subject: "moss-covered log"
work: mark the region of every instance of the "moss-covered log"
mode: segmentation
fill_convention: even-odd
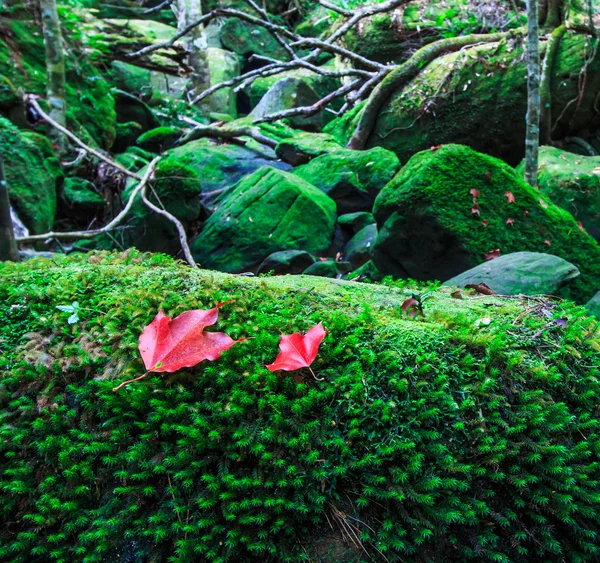
[[[133,252],[120,256],[92,255],[0,265],[0,559],[9,563],[68,562],[192,562],[401,561],[592,562],[599,556],[600,453],[600,337],[596,322],[583,317],[583,309],[547,300],[464,295],[461,301],[450,296],[451,289],[438,289],[424,304],[424,318],[403,316],[400,306],[415,287],[368,285],[306,277],[251,278],[194,270],[160,256],[145,257]],[[207,308],[228,299],[216,328],[236,338],[246,337],[216,361],[170,375],[155,375],[114,393],[115,384],[144,373],[137,349],[138,335],[161,307],[171,316],[192,308]],[[275,358],[280,334],[304,330],[321,321],[329,332],[312,367],[322,381],[316,383],[307,371],[273,374],[263,366]],[[79,320],[71,325],[57,306],[79,302]],[[547,313],[567,321],[565,326],[548,325]]]

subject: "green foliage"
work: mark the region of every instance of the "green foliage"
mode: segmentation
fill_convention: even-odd
[[[520,314],[538,303],[490,297],[451,299],[443,287],[427,300],[426,319],[402,317],[399,307],[410,288],[403,281],[387,286],[338,283],[314,277],[247,278],[190,269],[168,258],[133,253],[84,255],[0,265],[0,559],[9,563],[151,561],[155,562],[314,561],[426,561],[598,561],[600,390],[597,323],[569,304],[544,303],[569,324],[533,338],[548,320],[540,314]],[[207,308],[230,298],[234,301],[223,310],[218,326],[234,338],[250,337],[227,351],[219,361],[169,376],[150,375],[147,380],[113,394],[114,383],[143,373],[137,338],[161,305],[170,316],[191,308]],[[321,320],[329,331],[313,367],[326,381],[272,374],[263,366],[276,355],[279,334],[305,330]],[[74,300],[102,314],[69,326],[56,306]],[[369,556],[342,543],[340,530],[352,525]],[[488,327],[475,328],[473,322],[484,315],[494,318]]]

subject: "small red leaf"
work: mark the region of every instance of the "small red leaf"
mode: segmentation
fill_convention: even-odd
[[[496,249],[489,251],[484,254],[484,258],[486,261],[499,257],[501,253],[501,249]]]
[[[579,229],[583,232],[585,232],[583,225],[581,221],[578,221],[578,225]]]
[[[475,214],[480,215],[480,212],[476,203],[475,205],[471,210],[471,214]]]
[[[211,309],[207,310],[194,310],[186,311],[173,319],[163,314],[162,309],[149,325],[145,327],[139,339],[138,347],[147,370],[153,372],[174,372],[184,367],[192,367],[204,360],[214,361],[226,350],[236,343],[232,338],[221,332],[203,332],[206,327],[214,324],[218,318],[218,309],[226,303],[222,303]]]
[[[508,219],[507,217],[506,223],[507,225],[512,226],[514,223],[514,219],[510,217]]]
[[[468,192],[474,197],[472,198],[476,198],[480,197],[480,193],[477,189],[473,188]]]
[[[530,211],[526,209],[523,213],[526,218],[528,217],[530,212],[528,212]]]
[[[541,206],[545,209],[548,208],[548,204],[544,202],[544,201],[540,199],[539,202]]]
[[[548,240],[544,240],[544,244],[548,245],[546,246],[551,246],[551,242]]]
[[[413,316],[415,315],[417,311],[418,301],[411,297],[405,300],[401,306],[401,310],[404,312],[408,312],[409,316]]]
[[[478,283],[476,284],[469,284],[465,285],[466,290],[467,289],[472,289],[479,293],[483,295],[494,295],[495,293],[487,284],[483,283]]]
[[[486,178],[490,183],[492,181],[492,177],[490,171],[488,170],[487,169],[485,174]]]
[[[311,328],[304,336],[300,333],[296,333],[289,335],[282,335],[279,345],[281,351],[273,363],[265,366],[272,372],[279,370],[290,371],[294,371],[304,367],[310,367],[316,357],[320,345],[322,341],[327,333],[320,322]]]
[[[488,220],[483,220],[482,223],[483,226],[486,227],[487,227],[489,223]]]
[[[442,147],[443,145],[439,144],[441,145],[431,146],[430,149],[431,151],[435,151]]]
[[[506,196],[509,204],[512,203],[513,203],[516,201],[514,196],[511,191],[507,191],[504,195]]]

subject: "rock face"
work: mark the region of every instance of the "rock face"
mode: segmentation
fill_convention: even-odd
[[[291,174],[265,166],[243,179],[216,202],[216,210],[206,222],[202,231],[192,244],[192,251],[196,260],[204,267],[227,272],[240,272],[254,269],[268,256],[274,252],[285,250],[304,250],[314,255],[322,255],[329,247],[334,230],[336,213],[335,202],[309,183]]]
[[[0,561],[48,561],[34,553],[53,553],[71,563],[92,559],[168,563],[177,545],[211,555],[191,555],[186,561],[264,563],[307,560],[334,563],[381,560],[381,550],[393,561],[413,562],[417,553],[431,562],[472,563],[483,561],[474,548],[493,540],[493,559],[518,563],[537,561],[594,563],[600,553],[595,537],[598,531],[600,482],[598,423],[600,342],[596,324],[568,302],[554,303],[556,318],[569,318],[568,324],[533,338],[548,322],[542,315],[529,314],[518,327],[511,324],[529,307],[514,299],[478,296],[452,300],[449,288],[440,288],[424,305],[425,320],[398,314],[407,294],[423,289],[414,285],[380,286],[305,276],[245,277],[193,269],[160,255],[144,255],[131,250],[121,254],[55,255],[53,261],[36,259],[20,264],[0,263],[1,419],[0,516],[11,526],[0,526]],[[191,309],[205,309],[228,299],[214,328],[240,340],[217,360],[171,374],[153,374],[116,392],[112,388],[145,372],[137,349],[139,336],[161,307],[170,317]],[[322,381],[315,382],[307,369],[272,374],[263,366],[277,357],[280,333],[304,332],[319,321],[328,331],[311,368]],[[374,543],[364,542],[365,551],[347,549],[344,556],[330,557],[331,537],[326,526],[333,507],[347,515],[346,497],[364,499],[358,511]],[[76,300],[81,304],[80,321],[69,326],[68,314],[55,309]],[[481,329],[475,321],[489,316],[491,323]],[[136,521],[152,541],[136,535]],[[110,530],[110,543],[94,530]],[[188,519],[203,526],[180,526]],[[246,538],[231,533],[239,525]]]
[[[39,135],[34,136],[21,131],[5,118],[0,117],[0,149],[2,153],[10,202],[20,219],[33,235],[50,231],[54,224],[57,202],[57,179],[62,175],[59,164],[47,139]]]
[[[538,181],[541,191],[557,205],[570,212],[596,240],[600,240],[600,157],[583,156],[564,151],[554,147],[542,146],[539,155]],[[517,169],[521,174],[524,167],[523,163]]]
[[[376,148],[365,151],[339,150],[316,157],[307,164],[294,169],[294,173],[316,186],[337,202],[339,214],[344,214],[370,210],[378,193],[393,177],[400,167],[400,163],[393,152],[381,148]]]
[[[600,275],[600,248],[593,238],[579,229],[575,220],[564,210],[551,203],[524,182],[514,170],[503,162],[460,145],[446,145],[434,150],[425,151],[413,156],[375,200],[374,213],[380,231],[372,253],[373,261],[384,274],[419,279],[449,279],[484,261],[492,250],[504,254],[526,250],[536,252],[549,252],[574,264],[581,271],[581,276],[563,288],[560,294],[584,303],[592,296]]]
[[[207,59],[211,86],[230,80],[240,74],[240,65],[237,55],[223,49],[212,47],[208,47],[204,50]],[[209,98],[208,104],[211,111],[227,114],[233,117],[237,117],[236,96],[232,88],[224,88],[212,94]]]
[[[318,101],[318,97],[314,90],[304,81],[298,78],[292,77],[287,77],[279,80],[273,84],[250,113],[253,118],[262,118],[286,110],[305,106],[309,106]],[[308,117],[300,116],[294,116],[290,118],[290,122],[294,127],[311,129],[313,130],[320,129],[322,125],[322,118],[320,114]]]
[[[278,143],[275,150],[278,157],[293,166],[297,166],[308,162],[318,156],[335,151],[344,149],[333,136],[328,134],[302,132],[284,139]]]
[[[513,295],[520,294],[527,295],[546,294],[551,295],[556,293],[560,288],[580,275],[579,270],[567,261],[552,255],[525,251],[508,254],[485,262],[445,282],[443,285],[464,287],[468,284],[484,283],[498,294],[507,295]]]

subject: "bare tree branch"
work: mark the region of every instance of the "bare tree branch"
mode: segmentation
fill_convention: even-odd
[[[83,149],[87,152],[123,173],[125,175],[133,178],[139,181],[142,178],[137,174],[132,172],[91,147],[87,145],[69,130],[58,123],[47,114],[41,107],[37,101],[35,96],[31,94],[26,94],[24,97],[24,101],[32,106],[39,115],[47,122],[66,136],[74,143]]]
[[[16,242],[23,243],[38,241],[44,241],[49,239],[66,240],[70,239],[89,238],[115,230],[123,221],[130,211],[135,199],[152,177],[157,164],[162,157],[158,156],[151,161],[142,177],[138,177],[140,181],[130,195],[125,206],[115,218],[102,228],[91,230],[64,232],[51,232],[23,237],[18,237]]]
[[[258,128],[252,127],[239,127],[241,126],[229,127],[227,123],[222,126],[208,125],[202,125],[184,116],[180,116],[180,120],[188,124],[195,125],[193,129],[182,138],[181,145],[195,139],[205,137],[212,137],[226,139],[237,139],[244,136],[249,137],[266,146],[273,148],[279,143],[277,141],[266,136],[261,133]]]
[[[255,120],[254,123],[258,123],[274,121],[281,119],[300,115],[308,117],[317,113],[323,109],[329,102],[350,92],[360,87],[362,83],[362,79],[358,79],[347,85],[341,87],[309,106],[305,106],[283,110]]]

